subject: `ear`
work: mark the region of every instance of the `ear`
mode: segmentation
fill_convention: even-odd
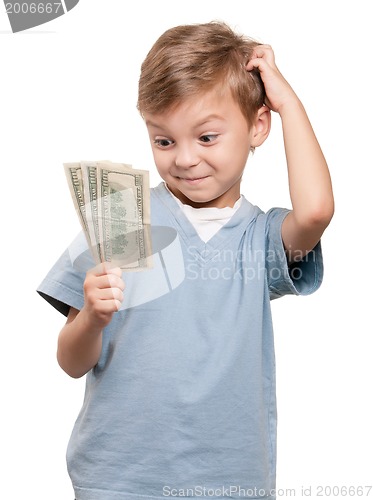
[[[265,104],[257,111],[257,116],[254,122],[251,132],[252,137],[251,142],[251,146],[254,147],[260,146],[267,138],[270,132],[271,126],[271,115],[270,110]]]

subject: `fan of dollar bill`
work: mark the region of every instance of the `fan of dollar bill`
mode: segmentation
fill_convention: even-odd
[[[149,172],[145,170],[132,169],[131,165],[106,161],[83,161],[75,163],[63,163],[72,199],[95,263],[106,262],[111,262],[127,271],[139,271],[152,267],[152,250],[150,224],[150,203]]]

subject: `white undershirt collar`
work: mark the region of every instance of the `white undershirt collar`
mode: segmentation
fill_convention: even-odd
[[[165,183],[167,189],[181,208],[186,216],[193,226],[202,240],[206,242],[214,236],[231,218],[240,207],[242,202],[242,196],[236,201],[233,207],[229,207],[219,208],[215,207],[201,208],[195,208],[189,205],[182,203],[169,189]]]

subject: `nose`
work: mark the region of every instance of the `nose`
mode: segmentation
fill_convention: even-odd
[[[200,161],[199,157],[195,148],[189,144],[178,144],[176,150],[175,161],[175,165],[180,168],[185,169],[198,165]]]

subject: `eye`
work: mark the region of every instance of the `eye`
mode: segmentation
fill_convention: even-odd
[[[155,145],[161,148],[166,148],[174,143],[173,142],[173,141],[169,139],[163,138],[158,138],[160,139],[155,139],[153,142]]]
[[[202,142],[207,144],[213,142],[217,139],[218,135],[214,134],[205,134],[207,135],[203,135],[198,139]]]

